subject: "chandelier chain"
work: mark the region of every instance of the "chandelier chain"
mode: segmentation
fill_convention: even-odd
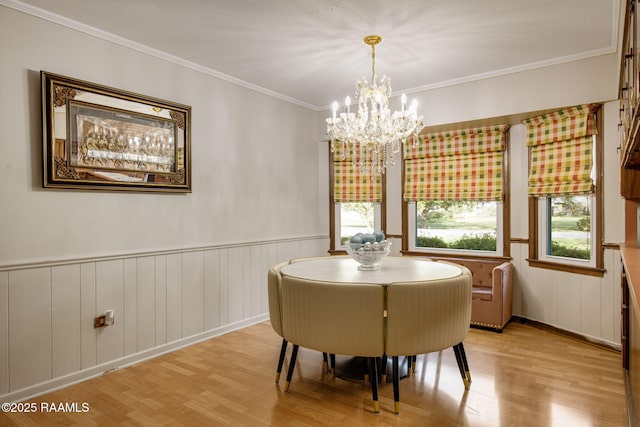
[[[375,44],[373,44],[371,45],[372,51],[372,84],[374,84],[376,79],[375,66]]]

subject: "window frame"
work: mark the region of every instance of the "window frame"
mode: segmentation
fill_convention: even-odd
[[[462,250],[458,249],[437,250],[436,248],[432,248],[425,250],[415,250],[415,244],[411,245],[409,240],[415,236],[415,219],[412,230],[410,227],[411,203],[403,199],[402,202],[402,243],[401,254],[412,256],[419,256],[445,258],[463,258],[511,260],[510,243],[511,245],[510,210],[510,151],[509,130],[504,134],[505,140],[505,149],[503,153],[503,190],[502,211],[502,221],[498,220],[498,229],[501,225],[501,230],[497,230],[496,237],[496,249],[499,245],[503,246],[501,255],[492,254],[490,255],[485,251]],[[405,160],[403,155],[402,164],[401,190],[404,195],[405,175]],[[459,128],[463,129],[470,126],[468,123]],[[428,129],[421,133],[429,133]],[[489,126],[490,124],[482,124]]]
[[[596,261],[594,243],[597,237],[594,225],[594,216],[593,214],[596,210],[596,199],[595,195],[588,195],[589,199],[590,219],[590,237],[591,245],[590,249],[591,255],[589,260],[584,260],[577,258],[564,257],[548,254],[550,237],[549,234],[549,225],[551,218],[549,214],[551,199],[554,197],[545,197],[538,201],[538,212],[539,218],[544,218],[546,221],[539,221],[538,233],[539,251],[539,260],[549,262],[558,262],[563,264],[596,268]]]
[[[596,125],[597,133],[594,137],[593,147],[595,155],[594,163],[595,175],[595,207],[592,214],[591,231],[593,237],[592,242],[592,265],[586,265],[582,262],[556,257],[541,256],[542,252],[545,248],[541,242],[542,236],[541,232],[545,230],[547,226],[541,225],[541,221],[546,220],[546,211],[540,204],[546,204],[547,198],[538,198],[529,196],[528,210],[529,216],[529,254],[527,260],[530,267],[562,271],[585,275],[602,277],[606,271],[604,267],[603,224],[604,224],[603,193],[604,172],[603,167],[603,109],[599,108],[594,114],[596,115]],[[529,163],[531,154],[528,149]],[[540,212],[545,212],[543,217]]]
[[[340,245],[340,233],[341,229],[340,216],[340,203],[335,201],[334,192],[335,172],[334,167],[333,154],[331,151],[331,140],[327,145],[329,153],[329,219],[329,235],[330,241],[329,254],[334,255],[347,255],[346,248]],[[379,217],[374,217],[374,224],[379,224],[382,231],[386,232],[386,174],[382,174],[381,179],[381,184],[382,196],[380,202],[374,202],[380,205],[374,209],[374,215],[379,215]]]
[[[406,202],[409,213],[407,220],[409,228],[408,250],[413,253],[421,253],[436,254],[439,256],[458,256],[465,255],[484,258],[487,257],[493,258],[498,257],[503,257],[504,249],[504,245],[498,243],[504,242],[503,235],[503,227],[499,227],[501,223],[504,224],[503,218],[504,214],[504,202],[497,202],[496,219],[496,251],[475,250],[465,249],[420,247],[416,246],[417,234],[416,213],[416,202]]]

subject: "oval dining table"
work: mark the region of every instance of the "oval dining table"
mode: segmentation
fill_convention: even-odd
[[[358,262],[348,256],[327,256],[325,257],[301,258],[292,260],[279,271],[281,275],[322,282],[375,284],[385,287],[395,283],[439,281],[452,278],[463,274],[463,268],[454,264],[435,261],[425,258],[398,256],[387,256],[380,261],[378,270],[360,270]],[[336,376],[345,379],[357,381],[362,381],[364,369],[364,359],[357,357],[336,356]],[[407,364],[403,363],[399,376],[401,378],[407,375]],[[387,369],[381,369],[377,372],[383,372]],[[393,379],[387,378],[388,383]]]

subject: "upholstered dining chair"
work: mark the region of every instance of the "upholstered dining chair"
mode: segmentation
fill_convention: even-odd
[[[462,342],[466,336],[470,327],[472,280],[471,272],[462,266],[462,275],[447,279],[419,282],[392,283],[387,289],[387,329],[385,353],[388,357],[392,357],[393,381],[395,412],[399,412],[400,402],[399,398],[398,357],[429,353],[453,347],[459,369],[466,390],[470,388],[471,378]]]
[[[323,362],[322,367],[324,372],[327,372],[334,376],[336,372],[335,367],[336,361],[335,354],[331,354],[329,355],[325,352],[323,352]],[[327,254],[323,256],[314,256],[302,257],[294,258],[289,261],[290,264],[307,261],[318,259],[327,258]],[[342,258],[349,258],[349,255],[332,255],[333,257]]]
[[[376,357],[380,357],[384,351],[384,287],[377,285],[358,283],[339,283],[314,281],[283,275],[282,280],[282,323],[284,338],[294,345],[287,375],[285,391],[288,391],[294,370],[299,346],[332,354],[359,356],[369,358],[371,385],[374,411],[379,413],[377,370]]]
[[[282,329],[281,295],[281,282],[280,269],[289,263],[288,261],[286,262],[282,262],[271,267],[268,272],[268,298],[270,322],[274,331],[283,338],[280,351],[275,380],[278,384],[287,348],[287,341],[284,337]]]

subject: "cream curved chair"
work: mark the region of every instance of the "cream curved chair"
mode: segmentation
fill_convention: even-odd
[[[335,355],[333,353],[329,355],[330,359],[330,365],[329,362],[327,352],[323,352],[323,371],[331,373],[333,375],[335,375],[335,366],[336,362]],[[289,264],[326,258],[330,256],[337,258],[350,258],[350,255],[324,255],[320,256],[311,256],[294,258],[289,261]]]
[[[299,346],[333,354],[369,357],[369,361],[374,411],[379,412],[377,381],[377,365],[374,358],[382,355],[384,351],[384,289],[381,285],[337,283],[308,280],[282,275],[282,324],[285,339],[293,344],[293,349],[285,388],[287,392],[293,374]]]
[[[281,295],[281,282],[280,269],[289,263],[288,261],[286,262],[282,262],[271,267],[268,272],[268,298],[270,322],[274,331],[283,338],[277,367],[277,371],[275,379],[276,383],[279,382],[280,375],[284,361],[287,345],[287,341],[284,337],[282,329]]]
[[[386,355],[392,357],[395,412],[399,413],[399,394],[398,357],[428,353],[453,347],[460,372],[466,389],[470,387],[471,379],[462,342],[466,336],[470,326],[472,286],[471,272],[463,266],[461,275],[449,279],[419,282],[392,283],[387,290],[387,332],[385,350]]]

